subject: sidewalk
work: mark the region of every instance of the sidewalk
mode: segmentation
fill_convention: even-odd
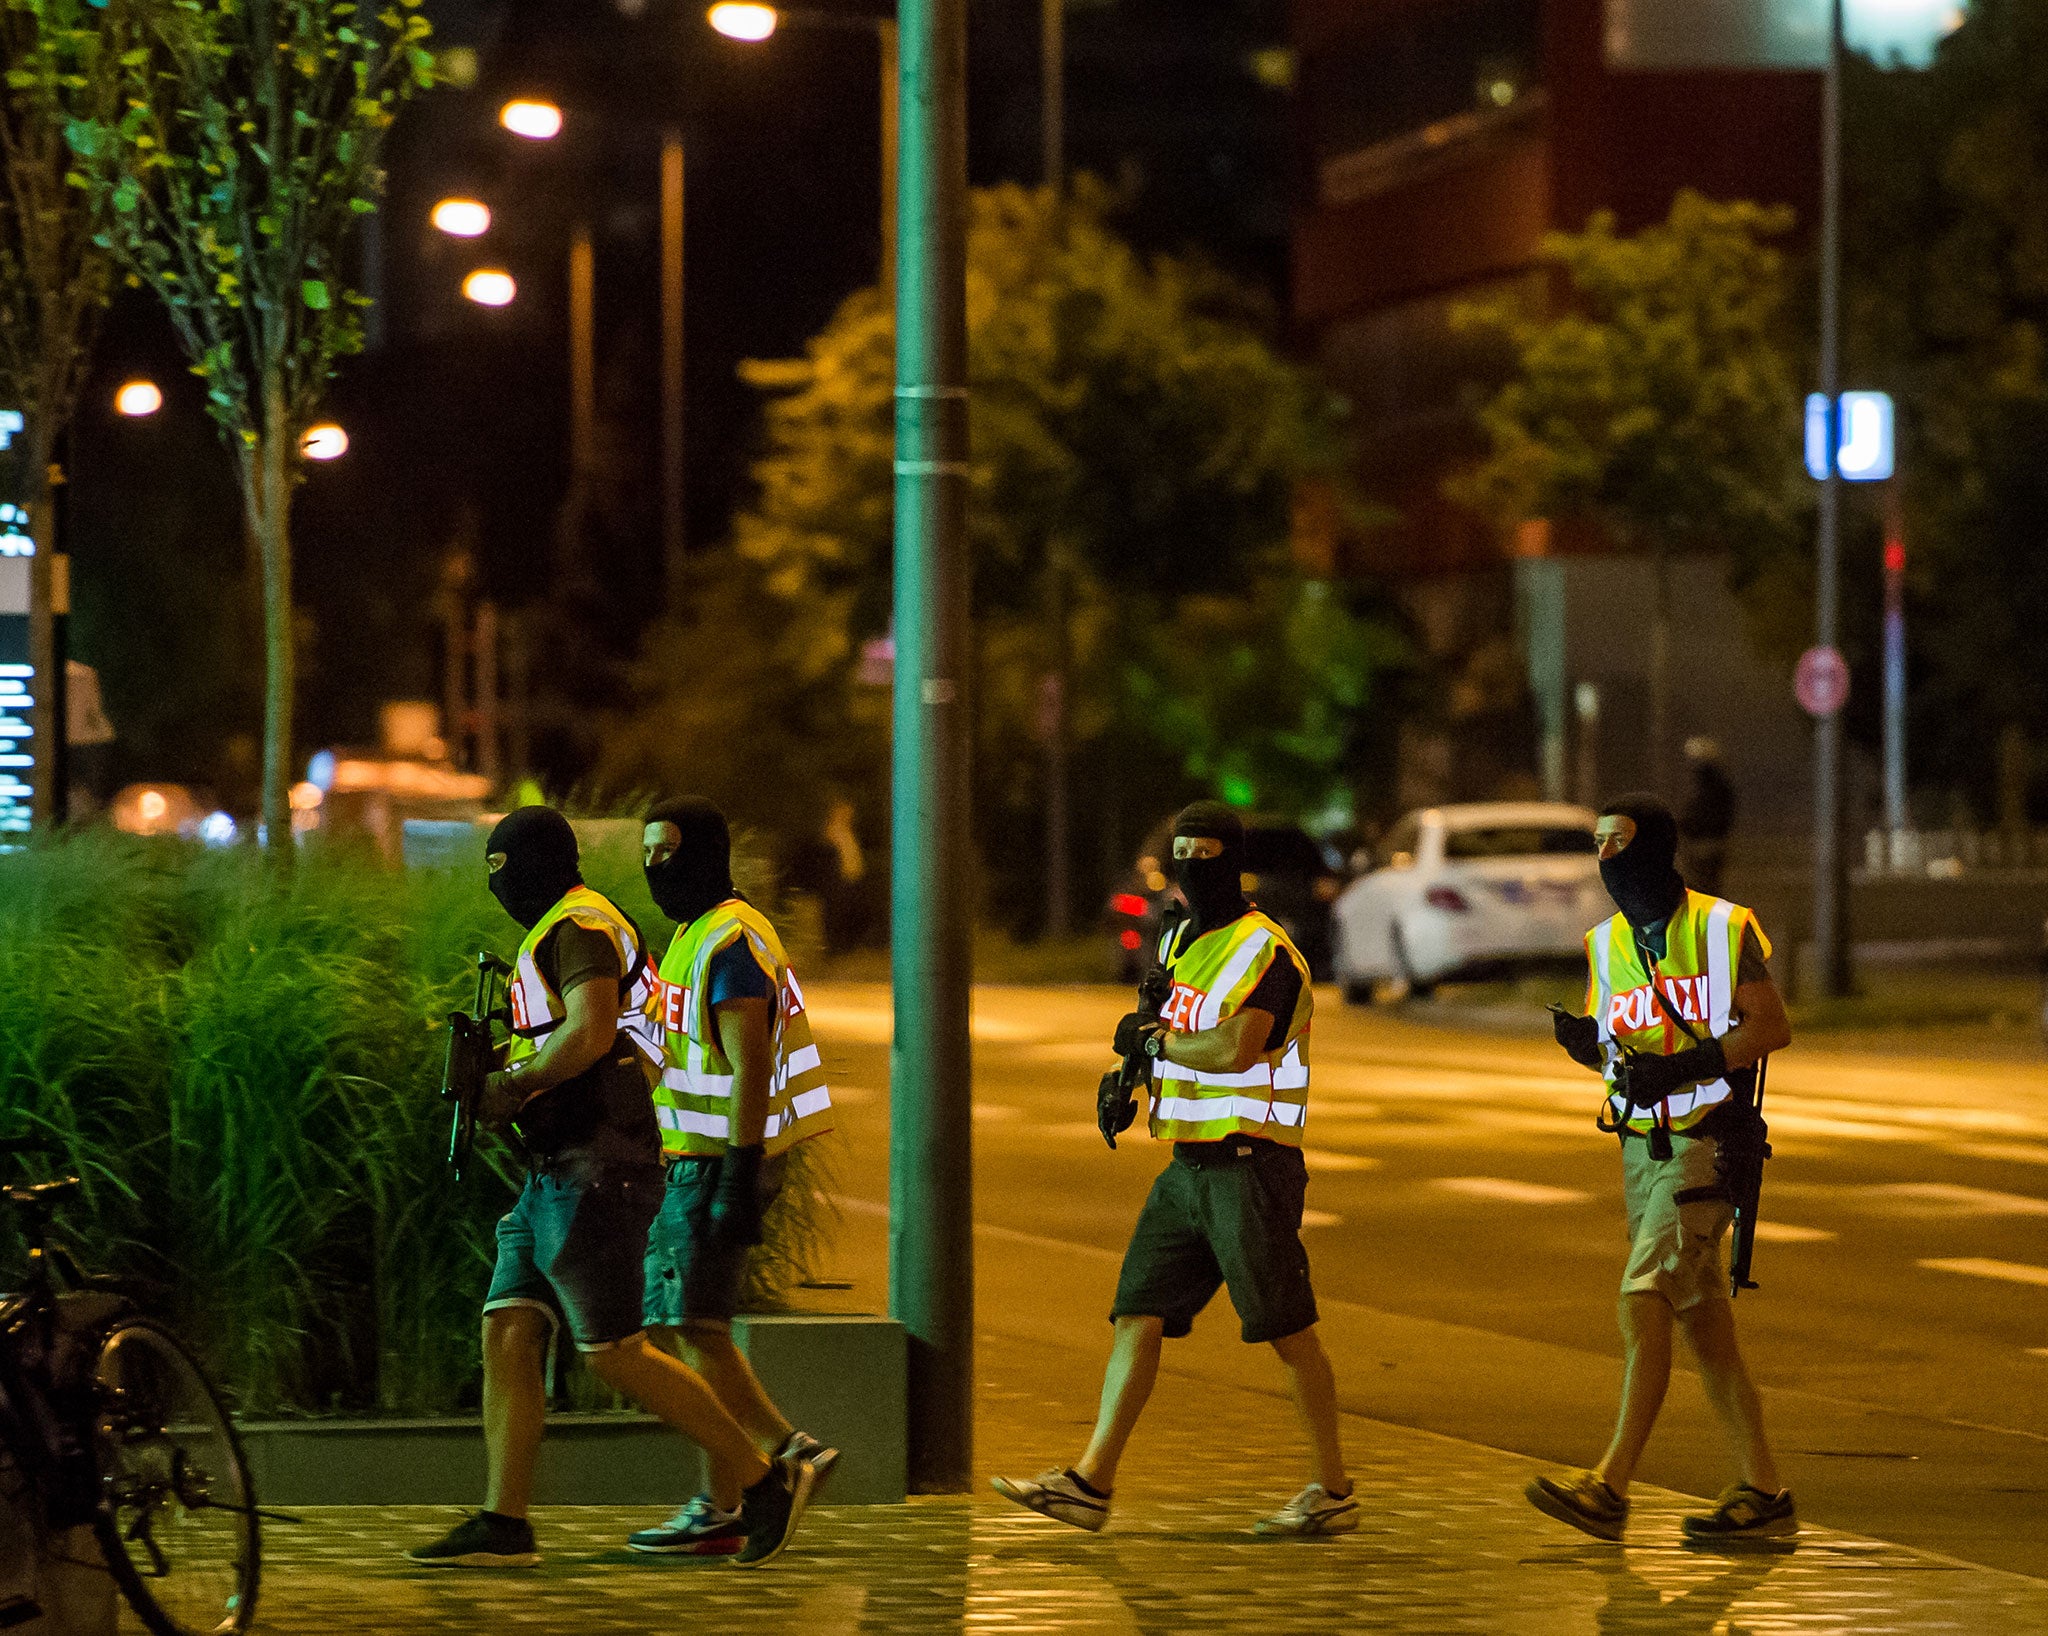
[[[986,1491],[988,1472],[1031,1473],[1078,1450],[1091,1418],[1106,1325],[1077,1325],[1048,1345],[985,1329],[980,1347],[975,1496],[922,1499],[900,1508],[819,1507],[786,1557],[762,1570],[634,1557],[619,1542],[646,1514],[591,1508],[537,1514],[545,1565],[536,1570],[481,1573],[412,1569],[397,1552],[445,1526],[450,1514],[430,1509],[313,1509],[302,1526],[269,1526],[260,1630],[289,1636],[458,1636],[522,1630],[637,1634],[672,1628],[795,1633],[1113,1633],[1374,1631],[1545,1636],[1801,1631],[2004,1633],[2048,1628],[2048,1585],[1815,1528],[1788,1554],[1703,1557],[1679,1545],[1678,1517],[1697,1502],[1638,1486],[1631,1540],[1625,1550],[1585,1539],[1529,1510],[1519,1494],[1536,1461],[1348,1415],[1344,1430],[1368,1516],[1359,1534],[1324,1542],[1254,1540],[1246,1526],[1298,1487],[1299,1439],[1283,1402],[1170,1364],[1128,1459],[1111,1530],[1093,1538],[1015,1509]]]

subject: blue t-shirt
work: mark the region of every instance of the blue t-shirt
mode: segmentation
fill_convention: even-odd
[[[714,955],[709,963],[706,981],[706,1004],[712,1008],[725,1001],[747,998],[773,999],[770,978],[755,957],[746,939],[742,935]]]

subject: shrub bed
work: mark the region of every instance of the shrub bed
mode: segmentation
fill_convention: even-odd
[[[478,1313],[494,1247],[493,1228],[520,1180],[516,1160],[492,1143],[491,1167],[457,1186],[444,1165],[447,1115],[438,1095],[447,1012],[470,1004],[476,951],[514,952],[518,931],[485,892],[481,870],[397,872],[362,854],[312,848],[288,880],[273,879],[250,849],[208,853],[185,843],[88,831],[0,857],[0,1129],[49,1136],[86,1187],[64,1228],[93,1266],[131,1277],[206,1356],[245,1413],[446,1413],[475,1403]],[[748,1304],[770,1308],[806,1273],[823,1224],[818,1143],[811,1143],[770,1221]],[[633,854],[622,850],[585,857],[591,884],[617,894],[659,951],[670,929],[647,901]]]

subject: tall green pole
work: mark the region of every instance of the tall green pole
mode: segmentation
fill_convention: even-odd
[[[895,636],[891,938],[894,1005],[891,1093],[890,1304],[910,1338],[909,1417],[911,1487],[920,1492],[964,1492],[971,1480],[973,1288],[969,1021],[970,959],[968,787],[966,502],[968,478],[965,286],[966,182],[966,0],[901,0],[900,22],[900,154],[895,496]]]

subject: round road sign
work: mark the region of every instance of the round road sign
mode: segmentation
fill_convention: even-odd
[[[1839,712],[1847,700],[1850,682],[1849,666],[1836,648],[1816,646],[1805,651],[1798,661],[1795,672],[1795,695],[1799,704],[1810,715],[1816,717],[1832,716]]]

